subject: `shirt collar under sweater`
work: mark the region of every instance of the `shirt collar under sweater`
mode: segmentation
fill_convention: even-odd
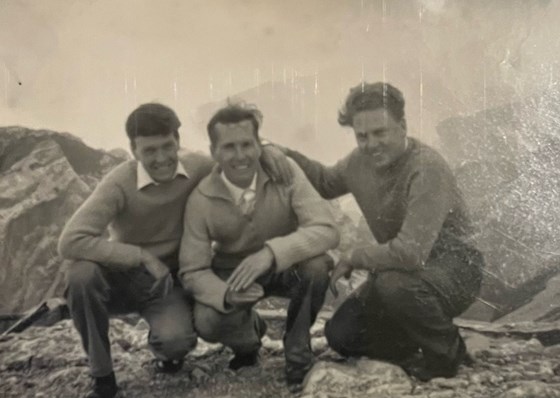
[[[237,186],[230,181],[228,179],[223,171],[220,174],[220,175],[226,186],[229,190],[234,200],[234,203],[239,204],[242,196],[245,191],[250,190],[256,192],[257,173],[255,172],[254,176],[251,183],[249,187],[245,188],[241,188]]]
[[[137,162],[137,190],[140,190],[145,187],[152,184],[158,185],[160,184],[152,179],[152,178],[143,166],[141,162]],[[182,163],[178,161],[176,170],[174,174],[173,179],[178,175],[182,175],[188,178],[190,178],[184,167]]]

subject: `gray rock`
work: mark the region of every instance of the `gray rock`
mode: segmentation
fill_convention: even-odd
[[[362,394],[366,396],[399,397],[412,391],[412,385],[410,380],[401,368],[387,363],[362,359],[341,364],[337,363],[319,362],[311,369],[304,382],[302,397],[313,397],[322,394],[330,394],[343,393],[347,396],[358,396]]]
[[[56,251],[58,237],[65,222],[90,193],[101,176],[121,161],[105,152],[91,149],[77,139],[70,136],[42,130],[32,130],[16,127],[0,128],[0,263],[0,314],[13,314],[22,313],[48,298],[62,295],[64,285],[63,264]]]
[[[547,384],[542,382],[536,381],[529,382],[519,382],[517,386],[509,389],[498,397],[501,398],[556,398],[560,397],[560,384]]]
[[[501,314],[522,304],[542,287],[534,282],[557,268],[560,233],[557,226],[560,222],[560,203],[557,199],[556,185],[560,177],[560,139],[557,132],[560,128],[560,105],[557,87],[551,87],[547,92],[509,104],[489,109],[470,115],[450,118],[440,123],[437,128],[442,144],[442,150],[456,172],[457,178],[479,232],[474,240],[485,255],[488,273],[485,278],[484,297],[502,307]],[[519,294],[520,289],[526,290],[525,295]]]

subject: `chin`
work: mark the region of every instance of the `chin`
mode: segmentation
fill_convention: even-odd
[[[172,180],[173,179],[173,175],[166,175],[164,176],[152,177],[155,182],[162,183],[168,182]]]

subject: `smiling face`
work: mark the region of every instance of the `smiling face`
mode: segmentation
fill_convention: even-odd
[[[241,188],[245,188],[249,187],[257,170],[259,160],[262,150],[254,132],[254,126],[250,120],[243,120],[237,123],[232,123],[226,124],[218,123],[214,126],[215,136],[215,140],[211,147],[211,152],[213,157],[219,164],[221,168],[230,182]]]
[[[142,164],[144,168],[154,181],[160,183],[171,181],[173,178],[177,169],[178,161],[179,140],[174,133],[166,135],[144,136],[139,136],[135,138],[131,148],[135,158]]]
[[[396,121],[388,110],[384,108],[378,108],[374,110],[367,110],[361,111],[355,114],[352,120],[352,124],[359,149],[364,154],[370,157],[373,162],[375,168],[382,168],[387,167],[400,157],[405,152],[406,146],[406,123],[404,119],[400,121]]]

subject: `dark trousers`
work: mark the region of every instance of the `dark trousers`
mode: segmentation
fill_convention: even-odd
[[[291,298],[287,313],[287,320],[284,341],[285,355],[287,366],[306,367],[311,364],[313,357],[310,344],[310,329],[315,320],[318,313],[323,304],[329,280],[328,272],[332,267],[332,259],[327,255],[322,255],[302,262],[293,266],[285,272],[277,273],[270,272],[260,277],[256,282],[263,286],[266,296],[277,296]],[[222,313],[204,304],[196,303],[194,307],[194,321],[195,327],[200,337],[210,342],[219,342],[229,347],[236,353],[250,353],[258,350],[261,345],[260,322],[258,315],[252,308],[241,309],[230,313]],[[220,255],[215,257],[213,267],[220,278],[226,280],[242,258],[235,256]]]
[[[71,265],[66,293],[69,310],[75,326],[80,335],[84,349],[88,355],[92,376],[97,377],[105,376],[112,372],[112,364],[108,331],[110,314],[137,312],[147,321],[150,327],[148,343],[156,358],[164,360],[180,359],[196,346],[197,338],[193,328],[191,303],[177,284],[171,293],[163,298],[161,292],[151,291],[154,279],[143,266],[124,271],[114,271],[93,262],[85,261],[78,261]]]
[[[395,270],[388,270],[371,274],[367,280],[342,303],[325,327],[325,334],[330,346],[343,356],[366,356],[372,358],[399,362],[421,349],[427,364],[434,367],[443,367],[452,366],[458,354],[462,341],[457,328],[452,322],[453,318],[464,312],[473,301],[480,288],[482,257],[477,251],[469,248],[433,254],[427,262],[425,269],[419,272],[407,272]]]

